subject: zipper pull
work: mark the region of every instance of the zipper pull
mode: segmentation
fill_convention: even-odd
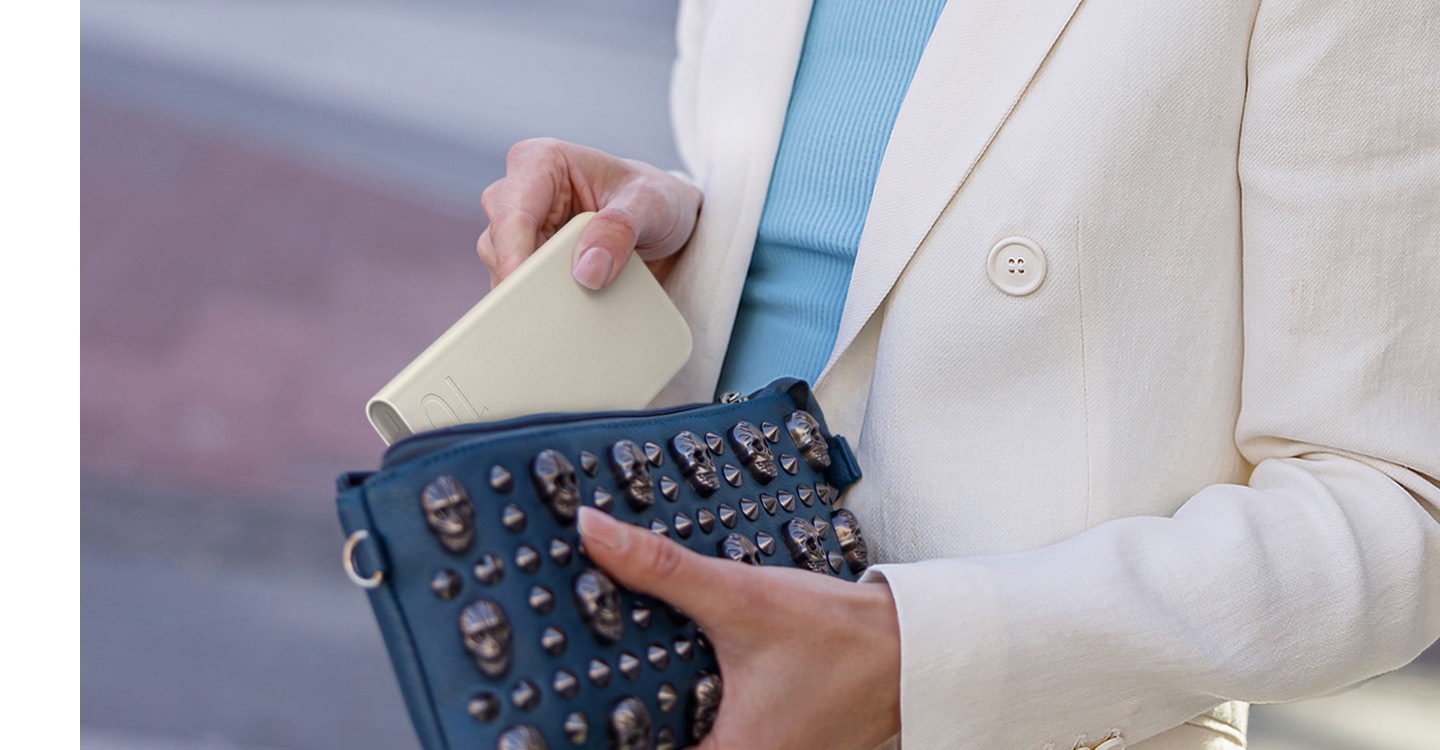
[[[731,391],[723,393],[716,402],[720,404],[730,404],[743,402],[748,400],[748,397],[743,395],[737,391]]]

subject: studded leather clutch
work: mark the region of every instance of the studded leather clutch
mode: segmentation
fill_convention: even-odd
[[[694,551],[755,565],[783,565],[854,581],[868,564],[866,548],[856,517],[839,506],[843,491],[861,477],[845,438],[828,432],[822,413],[805,382],[784,378],[746,397],[652,411],[546,415],[421,433],[391,445],[378,471],[343,474],[337,483],[346,570],[368,593],[419,739],[427,750],[533,750],[583,746],[657,750],[695,744],[710,730],[723,692],[722,674],[702,632],[680,612],[661,601],[622,589],[589,561],[580,545],[575,520],[582,502],[676,540]]]

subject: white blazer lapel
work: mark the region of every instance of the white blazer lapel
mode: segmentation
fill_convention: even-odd
[[[902,104],[880,169],[861,240],[834,349],[818,381],[823,381],[889,292],[898,277],[939,216],[961,186],[1022,95],[1082,0],[970,0],[948,4],[941,14]]]

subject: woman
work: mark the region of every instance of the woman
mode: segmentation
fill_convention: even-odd
[[[938,3],[728,2],[683,5],[672,104],[685,177],[568,143],[528,140],[511,150],[506,174],[481,199],[491,222],[478,245],[496,283],[577,211],[598,210],[576,252],[575,279],[594,289],[610,282],[631,250],[647,259],[693,327],[696,353],[661,399],[696,400],[780,374],[813,379],[834,429],[853,439],[868,476],[847,495],[879,561],[860,586],[701,558],[591,512],[580,523],[593,558],[627,585],[671,600],[702,624],[715,643],[727,684],[718,722],[703,748],[870,748],[893,736],[915,748],[1241,748],[1247,701],[1286,701],[1331,691],[1405,664],[1440,635],[1440,328],[1440,272],[1431,259],[1440,242],[1440,41],[1427,4],[1268,1],[1137,4],[1112,0]]]

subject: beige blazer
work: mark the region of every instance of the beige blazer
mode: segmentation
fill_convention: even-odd
[[[1405,664],[1440,634],[1440,205],[1440,26],[1433,2],[954,0],[940,16],[897,120],[876,185],[834,351],[817,387],[835,430],[854,437],[866,476],[849,497],[896,598],[902,635],[902,742],[906,748],[1092,748],[1112,736],[1145,748],[1230,748],[1244,743],[1245,701],[1288,701],[1331,691]],[[666,287],[694,328],[695,354],[661,400],[705,400],[713,394],[749,259],[810,7],[800,0],[693,0],[682,5],[673,95],[676,136],[689,173],[706,192],[699,228]]]

